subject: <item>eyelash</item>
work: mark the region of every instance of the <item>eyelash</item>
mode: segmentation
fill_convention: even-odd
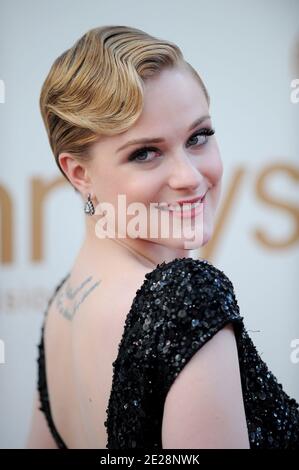
[[[154,160],[137,160],[137,157],[144,153],[146,151],[157,151],[158,149],[154,147],[149,146],[145,146],[135,151],[129,156],[128,160],[131,161],[135,161],[139,163],[148,163],[152,161]],[[193,134],[189,139],[189,140],[195,138],[193,137],[201,136],[203,135],[208,137],[213,135],[215,134],[215,129],[208,128],[204,128]],[[207,138],[205,142],[199,145],[205,145],[208,141],[209,139]]]

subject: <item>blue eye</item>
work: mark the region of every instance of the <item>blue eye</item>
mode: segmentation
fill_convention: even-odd
[[[134,161],[142,163],[143,162],[147,163],[152,161],[154,159],[139,159],[140,156],[144,156],[146,157],[148,152],[155,152],[159,151],[156,147],[145,146],[135,151],[129,156],[128,161]],[[189,140],[194,139],[198,139],[196,138],[202,137],[201,142],[197,142],[191,145],[203,145],[207,143],[209,139],[207,138],[215,133],[215,130],[210,128],[204,128],[192,135],[189,139]]]

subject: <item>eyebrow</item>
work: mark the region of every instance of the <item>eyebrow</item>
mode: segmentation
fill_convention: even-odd
[[[132,140],[128,142],[115,151],[118,152],[126,148],[126,147],[138,144],[139,144],[160,143],[165,141],[166,140],[161,137],[158,137],[154,138],[144,138]],[[205,115],[199,118],[198,118],[192,123],[188,129],[188,131],[190,131],[200,124],[205,120],[212,117],[209,115]]]

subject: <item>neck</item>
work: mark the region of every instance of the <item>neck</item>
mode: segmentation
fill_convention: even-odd
[[[145,240],[138,238],[109,238],[101,239],[96,236],[95,229],[95,225],[92,217],[86,216],[86,235],[85,242],[87,246],[91,247],[95,256],[102,253],[109,254],[116,256],[122,255],[127,256],[131,259],[133,258],[147,268],[153,268],[165,261],[166,263],[171,261],[176,258],[190,257],[194,258],[194,250],[188,250],[169,247],[160,244],[149,240]]]

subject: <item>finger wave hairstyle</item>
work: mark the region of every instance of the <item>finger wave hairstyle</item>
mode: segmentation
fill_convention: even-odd
[[[179,47],[173,43],[153,36],[137,28],[126,26],[107,25],[89,30],[55,60],[42,86],[39,104],[51,148],[60,172],[68,179],[59,163],[59,154],[63,152],[71,153],[77,160],[85,161],[90,158],[89,150],[92,144],[99,140],[101,136],[112,136],[128,130],[137,120],[142,112],[143,106],[144,87],[147,80],[155,76],[165,68],[181,67],[190,71],[202,88],[209,105],[210,98],[204,83],[195,69],[185,60]]]

